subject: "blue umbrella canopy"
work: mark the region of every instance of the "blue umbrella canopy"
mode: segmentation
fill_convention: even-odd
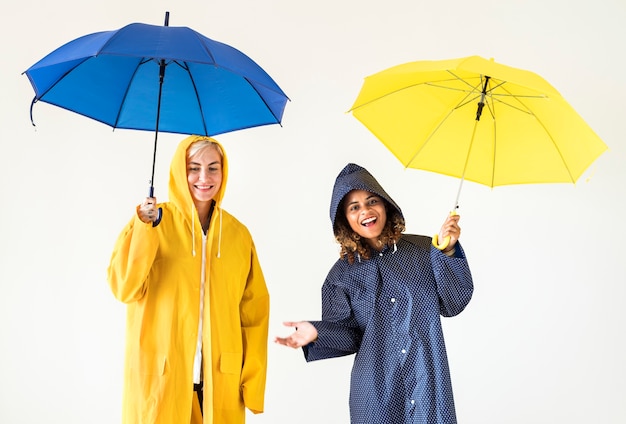
[[[272,78],[256,63],[242,52],[230,46],[208,38],[187,27],[157,26],[139,23],[134,23],[117,30],[93,33],[73,40],[50,53],[25,71],[36,94],[33,102],[42,101],[94,119],[115,128],[169,132],[185,134],[214,135],[262,125],[280,124],[288,98]],[[160,115],[157,127],[157,109],[159,105],[159,74],[162,63],[166,66],[162,84]]]
[[[205,135],[211,136],[242,129],[273,124],[280,124],[288,98],[272,78],[254,61],[236,48],[211,39],[187,27],[172,27],[168,25],[170,12],[166,12],[165,27],[134,22],[118,30],[92,33],[78,38],[54,50],[25,71],[35,92],[35,96],[31,105],[31,122],[35,102],[42,101],[78,113],[115,128],[155,131],[154,156],[156,152],[158,132]],[[151,184],[154,177],[154,157]]]

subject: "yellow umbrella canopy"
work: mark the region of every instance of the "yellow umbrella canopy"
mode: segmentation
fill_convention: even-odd
[[[515,184],[575,182],[585,170],[607,147],[603,142],[551,84],[535,73],[507,66],[476,56],[436,61],[417,61],[396,66],[367,77],[356,100],[350,110],[400,161],[404,166],[448,175],[469,180],[492,187]]]

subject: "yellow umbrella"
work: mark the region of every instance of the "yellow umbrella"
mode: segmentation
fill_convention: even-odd
[[[434,61],[417,61],[396,66],[366,77],[360,92],[350,111],[361,122],[407,167],[430,171],[459,178],[461,182],[453,210],[457,209],[461,188],[465,179],[492,187],[516,184],[576,182],[585,170],[607,147],[603,142],[551,84],[535,73],[507,66],[476,56],[462,58]]]

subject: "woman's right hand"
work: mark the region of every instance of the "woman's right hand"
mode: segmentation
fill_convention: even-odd
[[[317,339],[318,335],[316,328],[308,321],[302,321],[298,322],[284,322],[283,325],[295,328],[295,332],[287,337],[275,337],[274,342],[285,346],[294,348],[295,349],[309,344]]]
[[[151,223],[156,221],[158,217],[158,211],[156,206],[157,202],[155,197],[147,197],[137,208],[137,213],[140,220],[145,223]]]

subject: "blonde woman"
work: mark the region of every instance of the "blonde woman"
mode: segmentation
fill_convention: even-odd
[[[252,237],[246,227],[221,207],[228,174],[228,162],[222,146],[212,138],[192,136],[181,141],[172,160],[169,187],[169,201],[158,204],[155,198],[145,199],[120,235],[115,246],[108,271],[108,281],[115,297],[127,305],[127,325],[123,420],[124,424],[223,423],[244,423],[246,407],[254,413],[263,412],[266,376],[269,309],[269,296]]]

